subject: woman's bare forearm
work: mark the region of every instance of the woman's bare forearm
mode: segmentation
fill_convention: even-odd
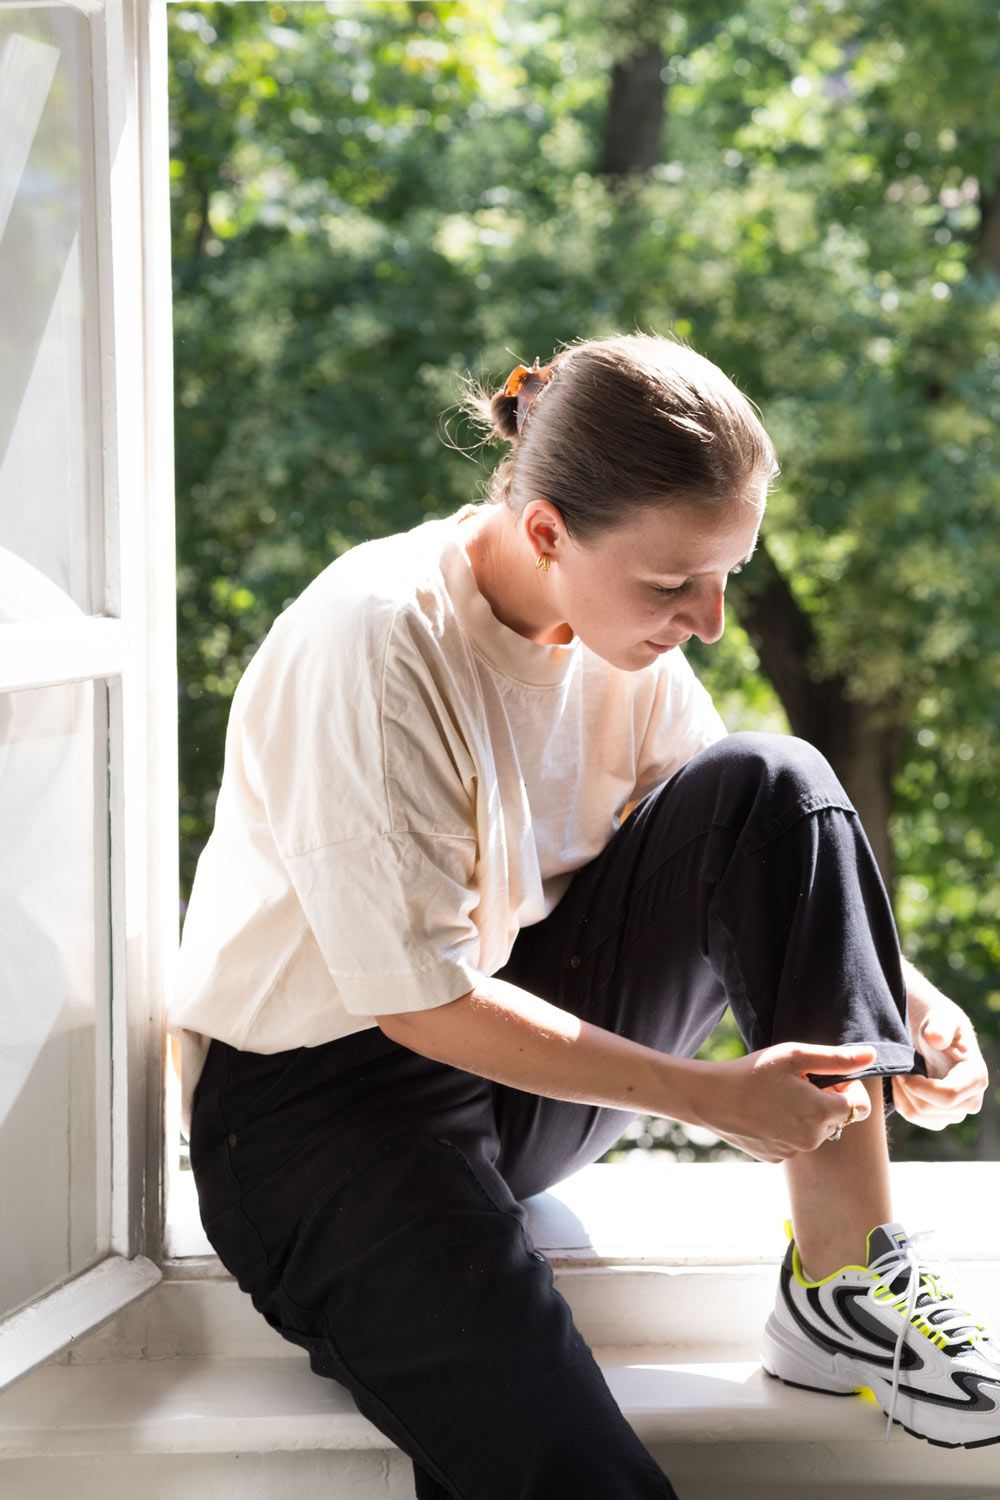
[[[831,1126],[845,1120],[845,1101],[816,1085],[810,1074],[850,1075],[874,1062],[877,1048],[863,1043],[836,1045],[784,1041],[723,1062],[675,1057],[594,1025],[494,976],[454,1002],[424,1010],[374,1017],[386,1034],[404,1047],[460,1069],[532,1094],[672,1119],[706,1129],[760,1161],[784,1161],[801,1151],[812,1151],[829,1139]],[[862,1084],[849,1077],[846,1081],[871,1105]]]
[[[696,1103],[703,1087],[709,1085],[710,1064],[663,1053],[588,1022],[506,981],[491,977],[464,997],[430,1009],[376,1016],[379,1026],[391,1039],[420,1054],[511,1087],[543,1096],[680,1120],[692,1124],[702,1123]]]

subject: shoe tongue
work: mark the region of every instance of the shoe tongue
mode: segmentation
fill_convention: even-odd
[[[909,1236],[903,1226],[895,1221],[878,1226],[872,1231],[869,1241],[869,1266],[875,1263],[880,1256],[892,1252],[894,1257],[900,1256],[909,1243]],[[891,1292],[898,1293],[909,1285],[911,1272],[905,1261],[888,1284]],[[926,1292],[919,1292],[916,1306],[921,1306],[927,1299]]]
[[[870,1266],[882,1256],[891,1252],[898,1254],[904,1250],[909,1241],[909,1236],[901,1223],[889,1222],[873,1228],[869,1240],[869,1252],[868,1265]]]

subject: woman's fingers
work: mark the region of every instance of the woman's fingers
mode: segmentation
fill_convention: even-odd
[[[926,1038],[935,1050],[944,1051],[957,1044],[966,1045],[966,1033],[972,1029],[968,1018],[962,1013],[950,1017],[942,1011],[930,1011],[923,1019],[918,1029],[919,1036]]]
[[[940,1002],[930,1007],[913,1032],[917,1051],[924,1056],[929,1077],[942,1080],[962,1089],[971,1081],[979,1083],[985,1091],[988,1084],[988,1072],[971,1019],[953,1003],[941,997]]]
[[[907,1102],[909,1108],[918,1112],[924,1111],[928,1114],[936,1114],[942,1112],[942,1102],[939,1097],[932,1095],[919,1096],[916,1090],[912,1087],[913,1077],[905,1075],[893,1077],[893,1087]]]
[[[893,1083],[894,1101],[897,1113],[908,1122],[928,1130],[938,1131],[943,1130],[956,1121],[937,1111],[928,1110],[926,1105],[919,1104],[906,1092],[895,1077]]]
[[[804,1077],[805,1073],[826,1074],[841,1072],[853,1072],[869,1066],[875,1061],[877,1050],[874,1045],[867,1043],[849,1043],[834,1045],[800,1042],[777,1043],[762,1051],[770,1054],[776,1065],[784,1064],[790,1071]]]
[[[981,1104],[989,1079],[983,1077],[983,1070],[972,1058],[958,1063],[942,1079],[926,1078],[919,1074],[897,1075],[905,1079],[905,1086],[914,1096],[938,1107],[951,1107],[978,1099]]]
[[[941,1130],[964,1119],[969,1112],[975,1113],[981,1108],[982,1098],[978,1091],[969,1099],[945,1099],[926,1092],[920,1093],[914,1084],[923,1084],[928,1081],[914,1075],[894,1075],[893,1080],[894,1101],[898,1112],[907,1120],[928,1129]]]

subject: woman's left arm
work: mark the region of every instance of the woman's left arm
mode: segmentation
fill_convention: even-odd
[[[940,1130],[980,1111],[989,1081],[988,1071],[971,1021],[965,1012],[932,984],[904,957],[900,958],[907,991],[907,1019],[916,1049],[926,1058],[929,1075],[893,1075],[892,1084],[896,1111],[904,1118],[929,1130]]]

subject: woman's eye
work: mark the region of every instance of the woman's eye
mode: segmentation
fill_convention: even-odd
[[[679,586],[670,587],[657,585],[652,586],[654,593],[662,597],[667,597],[679,595],[687,586],[686,582]]]

